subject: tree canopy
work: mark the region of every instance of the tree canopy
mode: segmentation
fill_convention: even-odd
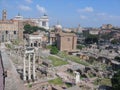
[[[85,43],[90,44],[94,43],[98,43],[98,36],[97,35],[93,35],[89,34],[85,39]]]
[[[118,72],[114,74],[113,78],[111,79],[112,83],[113,90],[120,90],[120,71],[118,71]]]
[[[46,29],[42,28],[43,27],[33,26],[29,25],[31,24],[26,24],[24,27],[24,33],[30,34],[39,30],[41,31],[45,31],[46,33]]]
[[[59,51],[57,47],[56,46],[52,46],[50,52],[52,54],[57,54]]]
[[[120,62],[120,57],[118,56],[117,55],[114,59],[119,62]]]
[[[116,39],[111,40],[111,43],[114,44],[119,44],[120,42],[120,40]]]
[[[85,47],[82,45],[77,45],[77,49],[81,49],[80,50]]]

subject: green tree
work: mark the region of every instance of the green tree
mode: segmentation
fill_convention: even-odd
[[[39,28],[40,27],[34,26],[31,27],[32,31],[32,32],[36,32]]]
[[[106,33],[108,34],[104,34],[100,35],[100,39],[101,38],[105,40],[110,40],[108,39],[112,38],[113,35],[110,33]]]
[[[31,29],[31,25],[30,24],[26,24],[24,27],[24,33],[26,33],[30,34],[32,30]]]
[[[30,24],[26,24],[24,27],[24,33],[26,33],[30,34],[34,32],[38,31],[38,30],[47,32],[47,30],[41,27],[35,26],[31,26]]]
[[[41,27],[39,27],[40,32],[41,31],[43,31],[47,32],[47,30]]]
[[[57,54],[59,51],[57,47],[56,46],[52,46],[51,50],[50,51],[51,54]]]
[[[85,43],[90,44],[94,43],[98,43],[98,36],[97,35],[93,35],[89,34],[85,39]]]
[[[51,32],[55,32],[54,28],[52,31],[51,29]]]
[[[77,49],[81,49],[80,50],[85,47],[82,45],[77,45]]]
[[[111,79],[113,90],[120,90],[120,71],[118,71],[118,72],[114,74],[113,78]]]
[[[120,57],[118,56],[117,55],[114,59],[119,62],[120,62]]]
[[[112,45],[113,44],[116,44],[120,42],[119,40],[115,39],[111,40]]]

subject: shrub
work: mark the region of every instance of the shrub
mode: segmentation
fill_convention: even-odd
[[[52,46],[51,50],[50,51],[51,54],[57,54],[59,51],[56,46]]]

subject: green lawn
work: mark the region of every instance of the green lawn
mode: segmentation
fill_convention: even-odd
[[[69,56],[71,55],[68,56],[69,60],[70,60],[83,65],[88,66],[89,64],[87,62],[80,60],[80,58],[76,56],[71,56],[73,55]]]
[[[106,85],[111,86],[112,84],[111,85],[111,80],[109,79],[102,79],[100,84],[102,85]]]
[[[56,79],[48,81],[50,84],[59,85],[63,85],[62,79],[60,78],[56,78]]]
[[[52,56],[48,56],[48,60],[49,58],[52,62],[53,66],[59,66],[64,65],[69,63],[67,61],[63,61],[62,59]]]
[[[57,55],[62,58],[64,58],[72,61],[83,65],[88,66],[90,64],[86,62],[81,60],[80,59],[79,57],[71,55],[69,55],[63,52],[59,52]]]
[[[72,87],[72,84],[66,83],[65,84],[67,87],[68,88]]]
[[[61,78],[56,78],[56,79],[48,81],[50,84],[58,85],[62,86],[60,85],[65,85],[69,88],[70,87],[72,87],[72,85],[67,83],[64,84]]]
[[[112,84],[111,85],[111,80],[106,78],[102,78],[104,79],[96,79],[94,82],[95,85],[104,85],[111,86]]]
[[[6,47],[10,49],[12,49],[12,45],[10,44],[5,44]]]

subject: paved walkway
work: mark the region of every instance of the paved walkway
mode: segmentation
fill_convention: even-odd
[[[2,44],[0,50],[1,48],[1,53],[4,67],[5,70],[7,70],[7,77],[5,79],[5,90],[27,90],[24,88],[24,84],[21,80],[16,70],[15,66],[14,66],[12,61],[11,61],[9,56],[8,56],[6,51],[5,50],[4,44]]]
[[[4,82],[3,71],[3,67],[2,62],[1,51],[0,53],[0,90],[4,90]]]

